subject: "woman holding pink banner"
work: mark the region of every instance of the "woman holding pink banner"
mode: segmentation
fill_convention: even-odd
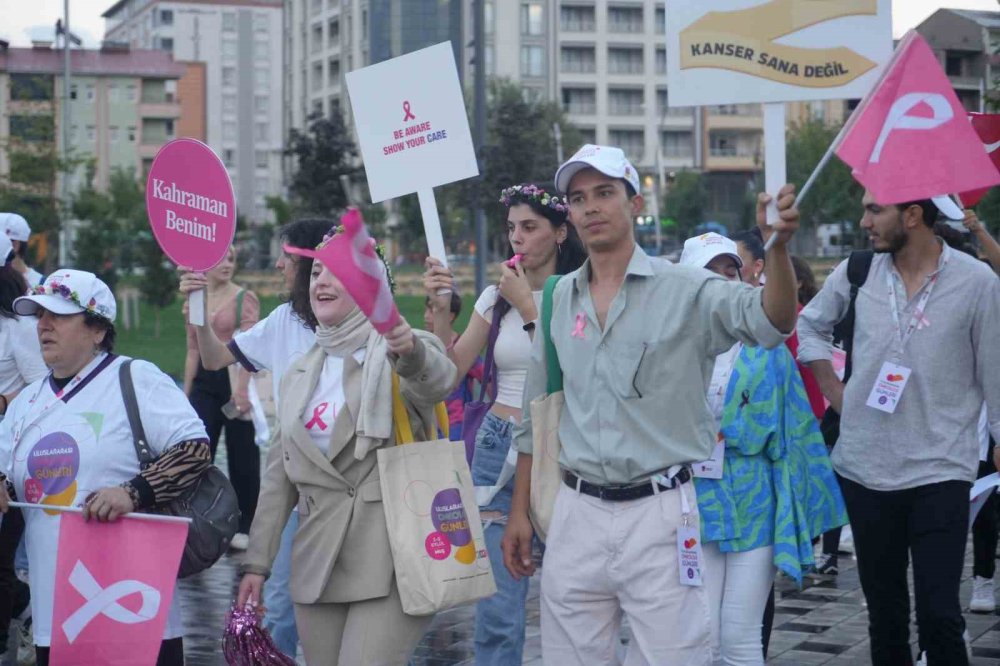
[[[312,262],[309,297],[316,324],[316,344],[287,371],[281,387],[278,430],[267,461],[257,513],[251,529],[249,548],[243,563],[238,605],[259,603],[265,578],[270,574],[288,514],[297,504],[300,522],[292,548],[291,592],[299,634],[307,664],[382,664],[405,665],[431,618],[404,615],[398,591],[383,507],[376,454],[378,448],[395,445],[392,388],[392,371],[398,375],[401,395],[412,420],[435,425],[434,406],[447,395],[454,380],[454,367],[433,335],[411,329],[403,319],[380,335],[337,278],[321,263],[302,256],[298,262]]]
[[[27,386],[11,403],[6,417],[0,425],[0,470],[21,501],[53,507],[83,506],[84,518],[111,522],[128,512],[165,506],[189,489],[210,466],[210,449],[203,424],[173,380],[150,363],[136,360],[129,365],[146,442],[155,460],[141,470],[119,379],[121,367],[127,359],[114,354],[116,301],[108,286],[91,273],[63,268],[52,273],[43,284],[14,302],[14,311],[21,316],[35,316],[42,355],[51,373]],[[50,646],[66,645],[65,637],[52,622],[57,588],[67,582],[56,580],[61,511],[37,509],[25,510],[33,625],[38,664],[48,665]],[[175,594],[168,613],[156,615],[156,621],[165,623],[157,664],[163,666],[184,664],[179,602]],[[7,510],[6,484],[0,484],[0,510]]]
[[[450,294],[440,292],[454,289],[452,273],[435,258],[428,258],[424,282],[434,316],[434,332],[447,348],[458,369],[458,377],[465,377],[485,346],[495,362],[495,374],[484,379],[496,384],[496,399],[476,431],[471,469],[480,505],[486,542],[498,590],[496,594],[477,603],[475,635],[476,663],[482,666],[516,664],[522,661],[525,626],[525,608],[529,579],[514,580],[503,564],[503,555],[500,546],[512,500],[514,464],[511,445],[513,426],[521,420],[522,393],[531,347],[531,336],[539,313],[543,286],[549,275],[571,273],[583,263],[586,254],[573,226],[568,224],[565,200],[529,183],[503,189],[499,200],[507,210],[506,230],[514,258],[502,264],[500,282],[485,289],[475,304],[475,311],[464,333],[452,344],[454,336],[450,314]]]

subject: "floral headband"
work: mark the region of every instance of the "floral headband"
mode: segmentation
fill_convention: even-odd
[[[371,239],[374,251],[382,262],[385,268],[387,280],[391,291],[394,295],[396,288],[396,283],[393,274],[386,256],[384,247]],[[319,251],[327,244],[338,234],[343,233],[345,229],[343,225],[337,225],[330,230],[323,238],[321,242],[316,246],[315,250]]]
[[[512,186],[502,190],[499,201],[508,208],[515,203],[514,199],[522,199],[535,201],[543,206],[551,208],[561,213],[567,213],[569,209],[564,199],[549,193],[533,184],[524,184]]]
[[[73,303],[84,310],[107,319],[111,318],[110,308],[104,304],[99,304],[93,296],[86,304],[81,303],[79,293],[64,284],[55,282],[37,285],[32,288],[32,295],[48,295],[60,297]]]

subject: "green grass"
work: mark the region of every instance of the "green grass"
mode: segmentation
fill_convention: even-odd
[[[160,313],[160,335],[156,338],[155,331],[156,312],[154,308],[145,303],[140,303],[140,326],[129,331],[124,330],[122,314],[120,308],[117,321],[118,335],[116,351],[127,356],[148,360],[179,381],[182,379],[186,349],[186,333],[181,308],[183,303],[179,300]],[[423,328],[424,298],[419,296],[398,296],[396,300],[402,315],[415,328]],[[461,332],[467,324],[474,300],[472,297],[465,297],[463,310],[456,324],[456,329]],[[280,302],[277,297],[261,297],[262,313],[270,313]]]

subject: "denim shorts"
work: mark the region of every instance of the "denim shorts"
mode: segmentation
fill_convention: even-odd
[[[472,479],[475,486],[493,486],[499,477],[511,445],[514,423],[503,419],[491,413],[487,413],[476,435],[473,459],[471,467]],[[501,512],[506,516],[510,511],[514,481],[513,477],[495,496],[489,504],[480,508],[481,511],[492,511]]]

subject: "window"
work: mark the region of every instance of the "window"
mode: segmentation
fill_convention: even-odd
[[[222,85],[229,87],[236,85],[236,71],[234,67],[228,66],[222,67]]]
[[[51,100],[53,96],[53,77],[49,75],[23,74],[10,74],[10,101],[38,101]]]
[[[631,161],[636,162],[642,159],[644,152],[644,134],[642,130],[634,129],[613,129],[609,131],[609,144],[620,147]]]
[[[128,84],[126,87],[126,100],[130,102],[135,102],[137,99],[137,86],[133,84]]]
[[[78,125],[73,124],[70,128],[70,142],[75,143],[78,137],[79,131]]]
[[[11,115],[9,120],[10,126],[10,135],[27,142],[52,142],[55,137],[55,126],[53,117],[49,115]]]
[[[319,53],[323,48],[323,30],[321,22],[312,26],[311,47],[311,53]]]
[[[826,121],[826,103],[823,101],[810,101],[808,103],[809,113],[811,118],[822,122]]]
[[[127,128],[128,141],[134,143],[136,139],[136,127],[131,126]]]
[[[262,13],[254,14],[254,28],[255,32],[267,35],[269,32],[269,18],[267,14]]]
[[[108,101],[111,103],[115,103],[119,101],[120,95],[119,87],[115,84],[108,84]]]
[[[269,59],[270,49],[270,45],[268,41],[259,39],[254,42],[254,58],[258,61],[266,61]]]
[[[110,126],[109,129],[109,141],[113,144],[117,144],[119,140],[120,132],[120,128],[116,126]]]
[[[746,132],[717,130],[710,132],[710,152],[711,156],[726,157],[736,156],[745,157],[752,157],[757,154],[761,132]]]
[[[264,142],[268,141],[269,137],[268,128],[269,130],[269,124],[265,122],[259,122],[255,124],[256,132],[255,140],[260,142]]]
[[[487,44],[484,49],[485,72],[487,76],[496,74],[495,69],[494,46],[491,44]]]
[[[665,7],[658,7],[655,9],[654,28],[656,34],[664,34],[666,26],[665,21]]]
[[[265,177],[257,177],[255,180],[255,189],[256,193],[261,194],[266,194],[268,190],[268,179]],[[259,163],[258,166],[262,166]],[[266,152],[265,157],[266,159]]]
[[[165,126],[165,130],[166,134],[169,138],[173,138],[175,133],[175,127],[173,119],[167,119],[164,124]]]
[[[159,25],[164,26],[173,25],[174,19],[173,10],[167,9],[162,9],[154,13],[155,20],[154,21],[154,25]]]
[[[258,95],[254,97],[255,103],[255,112],[259,114],[264,114],[268,112],[268,97]]]
[[[665,74],[667,70],[667,64],[666,49],[658,48],[655,53],[655,66],[657,74]]]
[[[609,32],[620,33],[643,33],[643,11],[641,6],[637,7],[615,7],[613,6],[608,8],[608,28]]]
[[[85,99],[88,101],[93,101],[95,98],[95,88],[94,84],[86,84],[85,89]]]
[[[232,60],[237,58],[237,41],[234,39],[227,39],[222,40],[222,54],[224,58]]]
[[[174,46],[174,41],[172,37],[156,37],[154,40],[154,48],[165,51],[172,54]]]
[[[590,115],[596,113],[596,91],[592,88],[564,88],[562,91],[562,99],[564,111],[571,114],[583,114]]]
[[[544,75],[544,51],[542,46],[521,46],[521,76],[540,77]]]
[[[595,52],[593,47],[573,47],[565,46],[561,48],[561,71],[569,73],[594,73],[596,70],[596,65]]]
[[[692,117],[692,109],[688,107],[677,107],[673,108],[669,107],[669,97],[667,89],[657,89],[657,111],[660,116],[679,117]]]
[[[256,67],[254,70],[254,82],[255,90],[265,92],[269,90],[270,82],[270,73],[268,67]]]
[[[946,74],[950,77],[962,77],[964,68],[963,66],[965,58],[961,54],[948,51],[945,55],[945,68]]]
[[[595,10],[594,6],[574,6],[570,5],[561,7],[560,12],[560,25],[562,30],[568,32],[591,32],[595,30],[596,21]]]
[[[520,9],[521,35],[539,36],[543,34],[543,8],[541,3],[537,2],[523,3]]]
[[[223,140],[228,141],[236,141],[236,122],[223,122]]]
[[[691,132],[683,131],[663,131],[661,134],[661,152],[664,156],[680,158],[689,158],[693,157],[693,137]]]
[[[608,92],[609,113],[616,115],[642,115],[643,111],[644,94],[642,89],[620,88],[622,89],[610,88]]]
[[[596,133],[595,128],[578,128],[583,143],[590,144],[597,144]]]
[[[222,12],[222,28],[223,32],[236,32],[236,16],[235,12]]]
[[[86,128],[86,138],[88,142],[94,142],[96,139],[96,127],[92,125],[88,125]]]
[[[643,74],[643,51],[641,47],[637,48],[623,47],[609,47],[608,52],[608,72],[619,74]]]
[[[328,62],[328,77],[330,86],[337,86],[340,82],[340,60],[335,58],[330,58]]]
[[[329,21],[327,30],[328,38],[328,46],[331,48],[338,47],[340,40],[340,25],[339,20],[333,19]]]
[[[235,94],[224,94],[222,98],[222,109],[224,113],[231,114],[235,114],[237,111],[237,100]]]
[[[323,85],[323,66],[321,62],[317,62],[312,65],[312,88],[321,88]]]
[[[230,167],[234,166],[235,162],[235,151],[232,149],[223,149],[223,162],[226,167]]]
[[[255,153],[255,164],[257,168],[266,168],[268,165],[268,155],[267,151],[257,150]],[[266,188],[260,188],[265,190]]]
[[[76,84],[71,84],[70,89],[70,99],[74,99],[73,100],[77,99],[78,93],[78,88]]]
[[[484,32],[487,36],[495,34],[495,15],[493,2],[486,0],[484,2]]]
[[[322,0],[311,0],[311,13],[314,14],[321,12],[323,8],[323,4]]]

